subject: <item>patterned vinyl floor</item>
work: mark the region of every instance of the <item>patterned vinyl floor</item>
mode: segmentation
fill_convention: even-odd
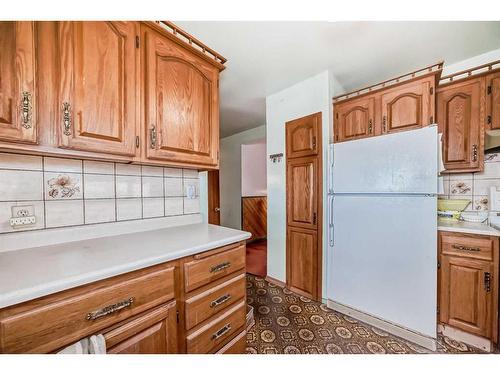
[[[306,354],[375,353],[404,354],[431,353],[426,349],[394,336],[386,332],[329,309],[325,305],[297,295],[286,289],[272,284],[261,278],[251,275],[247,275],[247,301],[254,309],[255,325],[248,330],[246,352],[250,354]],[[438,337],[438,353],[482,353],[482,351],[445,337]]]

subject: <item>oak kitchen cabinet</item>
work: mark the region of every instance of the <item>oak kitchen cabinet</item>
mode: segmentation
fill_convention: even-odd
[[[486,76],[486,84],[487,110],[487,122],[490,129],[500,129],[500,71],[495,72]]]
[[[30,143],[37,143],[37,116],[36,97],[35,28],[35,22],[0,21],[0,28],[0,141]]]
[[[286,154],[287,159],[301,157],[317,155],[318,153],[318,143],[319,133],[321,130],[321,118],[317,114],[313,114],[292,121],[287,124],[286,138],[287,150],[286,148],[287,156]]]
[[[478,336],[485,337],[497,343],[498,315],[498,253],[499,249],[497,237],[456,233],[440,231],[438,236],[439,250],[439,294],[438,298],[439,312],[439,321],[444,324]]]
[[[346,94],[334,98],[334,141],[339,142],[415,129],[435,123],[435,89],[441,72],[442,62],[420,70],[365,88]]]
[[[196,169],[218,169],[219,101],[218,75],[224,68],[225,59],[195,38],[168,22],[85,22],[1,22],[0,44],[3,50],[0,62],[3,83],[0,95],[0,150],[4,151],[150,164],[186,167]]]
[[[443,163],[447,171],[464,172],[481,171],[484,165],[483,160],[483,137],[481,133],[484,116],[484,105],[485,97],[484,78],[475,78],[454,83],[438,88],[437,97],[437,118],[439,129],[443,134]]]

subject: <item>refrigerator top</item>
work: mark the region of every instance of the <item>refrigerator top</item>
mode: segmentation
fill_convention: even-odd
[[[333,166],[329,175],[331,191],[336,194],[438,194],[438,155],[439,146],[437,126],[433,125],[424,128],[403,132],[333,144]]]

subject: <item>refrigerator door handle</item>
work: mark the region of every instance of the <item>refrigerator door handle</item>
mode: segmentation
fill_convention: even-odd
[[[333,206],[334,198],[332,195],[330,200],[329,215],[329,241],[330,247],[333,247],[334,245],[334,232],[333,213]]]

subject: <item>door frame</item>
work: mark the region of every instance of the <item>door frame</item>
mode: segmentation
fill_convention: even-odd
[[[207,216],[207,220],[209,224],[220,225],[220,177],[219,170],[212,170],[207,172],[208,198],[208,205],[207,209],[208,211]]]
[[[318,153],[314,156],[317,158],[317,184],[316,188],[317,212],[317,257],[316,262],[317,276],[316,280],[317,286],[311,298],[318,301],[322,301],[323,261],[323,146],[323,137],[322,130],[323,126],[322,119],[322,112],[318,112],[285,122],[285,152],[287,149],[287,144],[286,127],[290,122],[307,117],[316,117],[319,125],[316,136]],[[288,227],[297,228],[301,228],[298,226],[288,226],[288,213],[286,213],[285,224],[286,224],[285,235],[285,247],[286,273],[285,278],[287,288],[290,288],[290,283],[289,281],[291,262],[289,246],[288,231]],[[287,210],[288,204],[288,186],[287,165],[285,165],[285,210]],[[312,156],[302,156],[289,159],[294,160],[304,158],[310,158]],[[287,158],[284,163],[288,163]],[[297,292],[295,288],[291,288]]]

